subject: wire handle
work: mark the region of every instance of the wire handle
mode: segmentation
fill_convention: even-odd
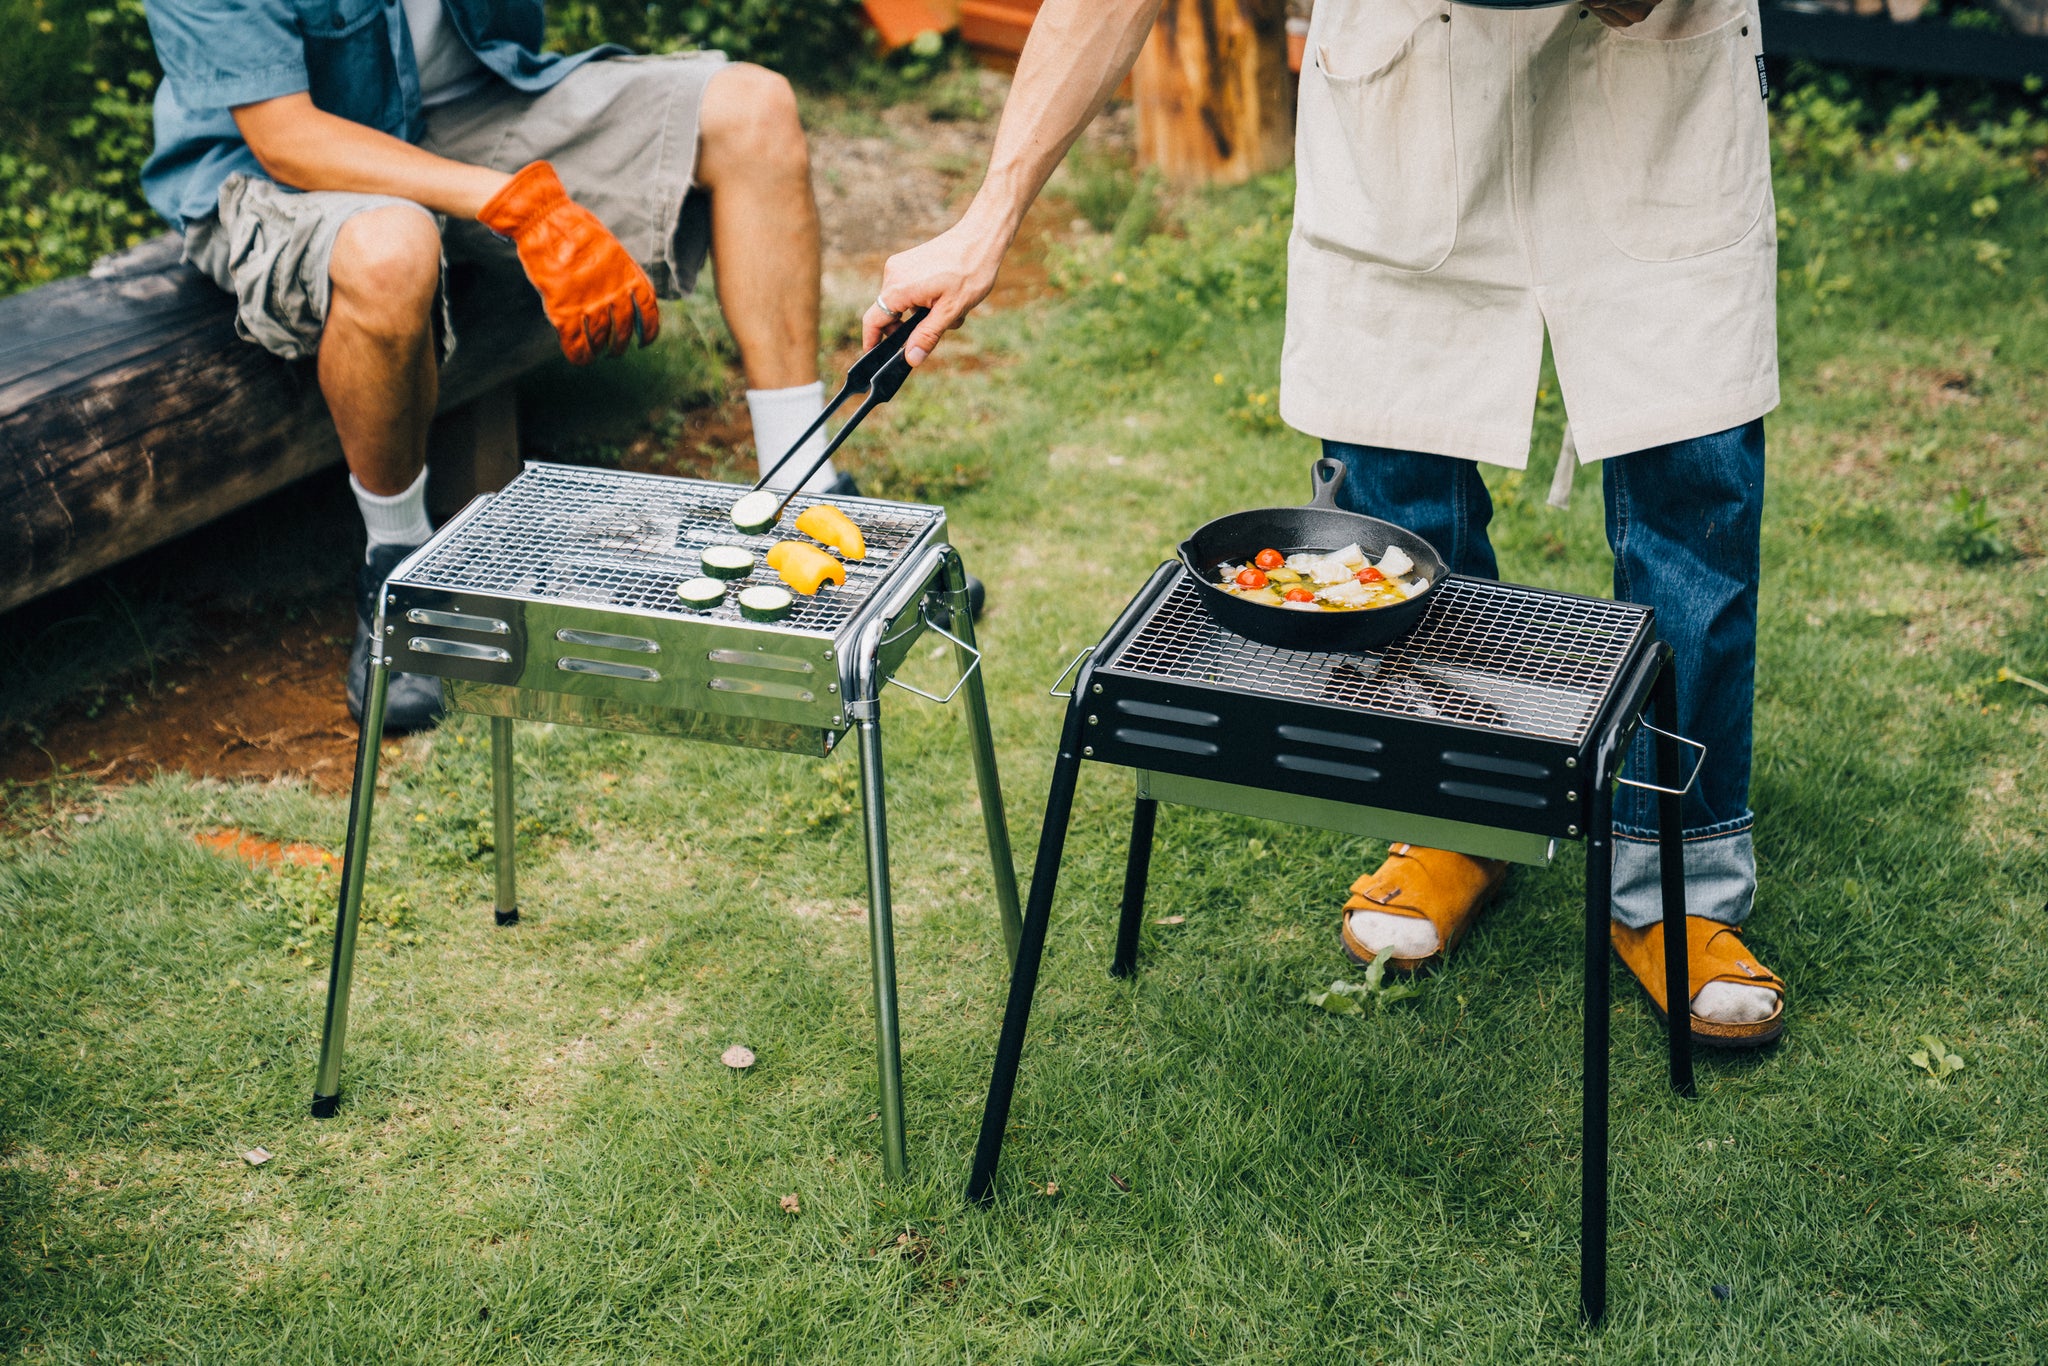
[[[1048,691],[1048,696],[1069,701],[1073,695],[1071,691],[1061,692],[1059,688],[1079,667],[1085,659],[1089,658],[1095,651],[1097,646],[1092,644],[1083,648],[1066,666]]]
[[[924,625],[973,656],[950,691],[942,697],[924,691],[912,685],[903,683],[892,674],[885,681],[915,695],[942,705],[951,701],[981,665],[982,652],[932,621],[928,614],[929,599],[919,601],[919,616]]]
[[[1683,786],[1675,789],[1648,782],[1617,776],[1616,781],[1624,786],[1670,795],[1682,796],[1691,791],[1697,779],[1707,753],[1707,748],[1703,743],[1664,730],[1646,721],[1642,721],[1642,729],[1675,741],[1698,752],[1694,765]]]

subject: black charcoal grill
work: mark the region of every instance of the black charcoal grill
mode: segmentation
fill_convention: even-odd
[[[857,730],[868,874],[885,1172],[900,1179],[905,1163],[879,700],[887,682],[930,697],[893,676],[918,639],[929,630],[951,641],[961,679],[938,703],[964,693],[979,793],[1006,944],[1013,954],[1019,938],[1017,892],[962,561],[947,539],[943,508],[866,498],[833,498],[864,531],[868,555],[846,563],[846,583],[798,601],[792,616],[770,625],[743,619],[731,591],[722,605],[700,612],[678,601],[677,585],[700,574],[700,553],[711,544],[740,544],[754,550],[758,567],[745,583],[775,583],[764,554],[818,498],[797,494],[774,527],[754,537],[738,534],[727,516],[739,489],[704,481],[534,463],[498,494],[476,500],[392,573],[380,603],[377,658],[359,746],[314,1114],[335,1114],[388,674],[393,670],[439,676],[451,708],[491,716],[497,923],[515,923],[513,720],[565,723],[827,756],[850,728]]]
[[[990,1198],[1082,760],[1135,769],[1137,796],[1112,974],[1133,974],[1157,805],[1166,801],[1527,863],[1546,863],[1560,839],[1587,841],[1581,1303],[1589,1321],[1604,1309],[1607,1177],[1608,943],[1612,787],[1644,711],[1655,709],[1668,985],[1671,1083],[1684,1096],[1693,1093],[1679,837],[1680,759],[1674,674],[1645,607],[1451,575],[1416,628],[1383,651],[1357,654],[1291,650],[1252,642],[1217,625],[1180,562],[1163,565],[1104,637],[1061,675],[1073,677],[1064,727],[969,1189],[971,1200]]]

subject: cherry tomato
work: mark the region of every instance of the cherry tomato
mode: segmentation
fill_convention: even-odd
[[[1236,584],[1249,589],[1257,589],[1266,587],[1269,581],[1266,575],[1255,568],[1248,566],[1238,572],[1235,578]]]
[[[1268,548],[1260,551],[1256,556],[1253,562],[1259,569],[1269,571],[1283,567],[1286,558],[1277,550]]]
[[[1284,596],[1286,601],[1301,602],[1314,602],[1315,594],[1312,590],[1301,587],[1295,587],[1287,590]]]
[[[1385,580],[1385,576],[1379,569],[1369,566],[1357,572],[1357,579],[1360,583],[1367,584],[1382,582]]]

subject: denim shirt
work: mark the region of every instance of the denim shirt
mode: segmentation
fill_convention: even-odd
[[[231,173],[264,174],[233,120],[232,108],[306,91],[318,109],[415,143],[424,131],[417,66],[401,0],[145,0],[148,22],[164,75],[154,101],[155,148],[140,177],[148,200],[176,228],[216,212],[218,189]],[[614,45],[567,57],[541,52],[544,35],[543,0],[442,0],[452,26],[482,65],[520,91],[538,94],[589,58],[625,52]]]

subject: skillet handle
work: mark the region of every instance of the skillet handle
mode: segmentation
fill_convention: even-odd
[[[1334,509],[1338,507],[1336,495],[1348,473],[1348,467],[1341,461],[1327,457],[1317,459],[1312,465],[1312,498],[1309,506]]]

